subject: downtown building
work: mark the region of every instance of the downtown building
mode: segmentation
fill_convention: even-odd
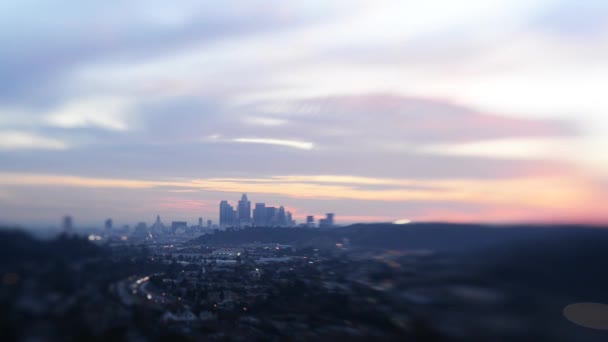
[[[329,228],[334,227],[335,223],[334,222],[334,214],[332,213],[327,213],[325,218],[319,220],[319,228]]]
[[[246,194],[242,194],[242,198],[241,199],[238,203],[237,210],[237,220],[238,220],[237,224],[240,226],[245,226],[250,224],[251,222],[251,203],[248,199]]]
[[[220,227],[224,228],[225,227],[234,226],[236,222],[236,212],[232,206],[226,200],[220,201],[219,212],[219,223]]]
[[[246,194],[242,194],[242,196],[238,203],[236,210],[225,200],[220,202],[220,227],[229,227],[234,226],[243,227],[253,225],[259,227],[286,227],[293,226],[295,223],[292,218],[292,213],[288,211],[282,206],[278,208],[274,207],[267,207],[265,203],[256,203],[253,210],[251,210],[251,203]]]

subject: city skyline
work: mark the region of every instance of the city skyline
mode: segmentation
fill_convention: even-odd
[[[329,208],[338,213],[341,223],[405,220],[498,223],[608,223],[608,213],[598,203],[608,202],[608,106],[603,85],[608,74],[608,1],[521,0],[471,1],[349,0],[292,2],[276,1],[238,1],[231,7],[205,1],[187,1],[170,6],[157,0],[109,5],[103,1],[71,2],[59,1],[2,4],[0,79],[0,223],[38,227],[57,226],[64,215],[72,215],[78,224],[98,224],[111,215],[116,222],[132,222],[159,214],[170,219],[195,221],[198,217],[216,215],[217,199],[238,197],[241,192],[289,207],[299,222],[309,213],[319,217]]]
[[[172,225],[176,223],[183,224],[189,227],[210,228],[243,227],[250,226],[274,226],[289,227],[298,225],[298,221],[294,219],[293,213],[282,205],[276,206],[266,206],[266,203],[255,202],[255,206],[253,210],[251,208],[251,203],[248,199],[247,194],[243,193],[236,208],[227,200],[220,200],[219,211],[216,216],[210,215],[205,217],[200,216],[193,221],[188,220],[184,221],[183,218],[173,218],[167,221]],[[60,228],[66,232],[73,232],[74,228],[99,228],[103,227],[106,231],[110,231],[116,228],[123,228],[131,226],[132,223],[136,230],[138,226],[147,225],[147,220],[138,219],[132,222],[115,222],[111,215],[104,219],[102,224],[97,227],[96,223],[78,226],[74,224],[74,217],[71,215],[66,215],[61,218]],[[335,226],[335,213],[326,213],[324,218],[319,219],[319,227],[331,227]],[[249,217],[244,213],[242,218],[238,212],[242,202],[246,202],[249,207]],[[159,228],[164,226],[161,220],[161,215],[157,213],[155,221],[150,227],[158,226]],[[307,214],[302,217],[301,225],[307,225],[306,218],[316,216]],[[259,216],[256,215],[256,210],[260,210]],[[230,218],[224,216],[229,214]],[[272,210],[271,214],[268,210]]]
[[[276,226],[287,227],[295,225],[291,211],[286,210],[284,206],[280,205],[279,208],[266,206],[266,203],[256,202],[253,211],[251,208],[251,201],[249,201],[247,194],[243,193],[235,210],[226,199],[221,201],[219,207],[219,227],[232,227],[261,226]]]

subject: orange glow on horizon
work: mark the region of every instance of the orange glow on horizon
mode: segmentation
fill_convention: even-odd
[[[432,220],[471,221],[534,221],[538,219],[565,221],[576,219],[595,222],[608,221],[608,214],[599,211],[588,204],[604,202],[607,198],[604,193],[597,189],[592,181],[579,177],[556,177],[484,180],[463,180],[393,179],[331,175],[307,176],[282,176],[250,179],[244,178],[216,178],[176,181],[98,178],[60,175],[0,173],[0,186],[43,186],[138,189],[149,188],[165,188],[173,194],[171,203],[165,205],[175,210],[186,211],[200,209],[201,201],[194,199],[176,199],[176,192],[193,193],[211,191],[235,193],[269,194],[304,199],[380,201],[391,202],[404,202],[408,201],[470,203],[493,208],[488,211],[469,214],[439,209],[407,216],[415,221]],[[384,219],[391,221],[396,218],[371,216],[357,216],[364,221]],[[389,189],[369,189],[367,185],[378,185],[393,186]],[[346,220],[347,215],[341,217]]]

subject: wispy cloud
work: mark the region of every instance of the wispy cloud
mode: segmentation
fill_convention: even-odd
[[[69,102],[46,115],[46,121],[51,125],[64,128],[95,127],[100,127],[106,129],[122,131],[128,129],[126,118],[132,104],[124,98],[110,97],[101,97],[97,98],[87,98]]]
[[[16,150],[31,149],[54,150],[63,150],[69,147],[66,142],[56,139],[22,131],[0,131],[0,150]]]
[[[538,178],[533,177],[508,180],[482,180],[459,179],[425,180],[391,179],[344,176],[324,176],[320,178],[300,176],[283,176],[253,179],[243,178],[214,178],[177,181],[157,180],[115,179],[57,175],[0,173],[0,184],[18,186],[64,186],[68,187],[137,189],[169,187],[173,190],[201,190],[231,193],[246,192],[250,193],[279,195],[296,198],[327,199],[351,199],[365,201],[426,201],[430,202],[457,201],[465,203],[490,203],[496,205],[523,205],[532,208],[547,208],[562,209],[577,208],[601,197],[593,184],[583,179],[554,177]],[[364,188],[370,184],[382,184],[390,186],[378,189]],[[533,193],[528,190],[535,189]]]
[[[284,125],[288,123],[288,120],[280,118],[264,117],[260,117],[254,116],[256,117],[249,117],[245,119],[245,122],[251,124],[251,125],[268,126],[272,127],[276,126],[280,126]]]
[[[276,139],[264,138],[236,138],[231,141],[239,143],[261,144],[284,146],[293,148],[306,150],[310,150],[314,148],[314,143],[305,141],[293,140]]]
[[[422,146],[417,149],[419,153],[429,153],[460,156],[471,156],[491,158],[522,159],[576,159],[577,155],[576,150],[581,148],[579,141],[572,139],[516,139],[484,140],[459,144],[445,144]]]

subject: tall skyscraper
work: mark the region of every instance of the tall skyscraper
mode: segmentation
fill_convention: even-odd
[[[266,224],[266,210],[265,203],[256,203],[253,212],[253,220],[255,225],[258,226],[265,226]]]
[[[224,227],[231,226],[235,224],[235,212],[232,206],[225,200],[224,200],[220,202],[220,206],[219,211],[220,209],[219,221],[220,227]]]
[[[334,213],[327,213],[326,215],[326,219],[328,224],[330,227],[334,226]]]
[[[162,222],[159,215],[158,214],[155,223],[150,227],[150,231],[155,235],[159,235],[167,232],[167,230],[163,223]]]
[[[221,227],[224,227],[226,225],[227,217],[227,212],[229,204],[228,203],[226,200],[222,200],[220,203],[219,208],[219,223]]]
[[[251,222],[251,203],[248,199],[246,194],[243,193],[241,199],[238,203],[237,210],[237,219],[239,224],[242,225],[247,224]]]
[[[285,208],[282,206],[281,205],[277,213],[277,224],[280,226],[285,226],[287,222],[286,221],[286,215]]]
[[[198,228],[202,228],[203,226],[203,219],[204,218],[200,217],[198,219]]]
[[[108,218],[104,223],[104,227],[107,231],[111,231],[113,227],[113,222],[111,218]]]
[[[287,211],[286,216],[287,222],[287,226],[293,226],[294,224],[294,223],[293,219],[292,214],[291,212]]]
[[[277,209],[274,207],[266,207],[265,224],[265,225],[269,226],[273,226],[277,225]]]

